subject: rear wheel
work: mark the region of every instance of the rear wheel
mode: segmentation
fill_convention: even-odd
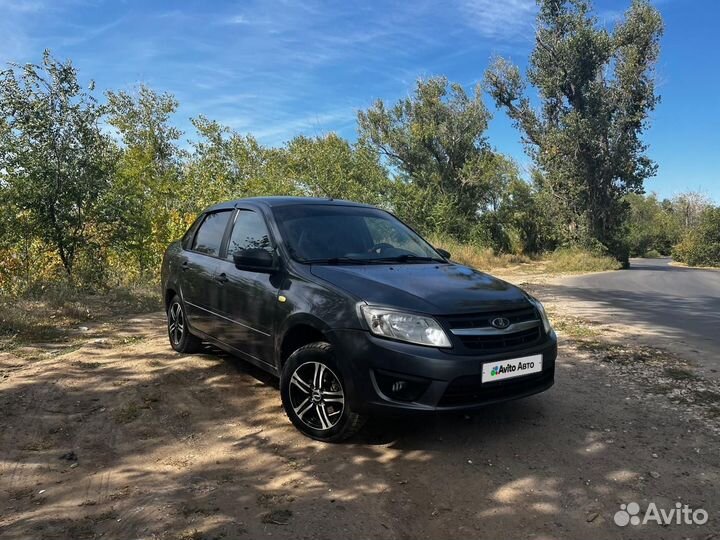
[[[298,430],[311,438],[328,442],[336,442],[348,438],[357,432],[365,422],[366,418],[352,411],[347,403],[345,387],[329,343],[317,342],[299,348],[286,361],[281,374],[280,388],[283,405],[287,415]]]
[[[191,334],[187,323],[187,319],[184,307],[179,297],[176,294],[171,301],[167,311],[167,315],[168,335],[170,343],[173,349],[181,353],[193,353],[201,350],[201,340],[197,337]]]

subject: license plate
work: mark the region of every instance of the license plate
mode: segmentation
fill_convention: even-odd
[[[539,372],[542,370],[542,355],[540,354],[519,358],[499,361],[482,364],[482,383],[497,381]]]

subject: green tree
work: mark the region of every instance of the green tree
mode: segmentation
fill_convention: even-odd
[[[49,245],[56,251],[68,276],[72,280],[78,258],[98,248],[98,233],[104,221],[103,207],[99,202],[111,186],[116,148],[100,127],[105,108],[98,104],[90,92],[82,89],[77,79],[77,73],[70,61],[60,62],[54,59],[49,51],[44,51],[42,65],[28,64],[21,66],[12,64],[0,73],[0,178],[5,210],[15,213],[15,217],[3,220],[9,234],[22,237],[26,243],[34,236]]]
[[[197,131],[198,138],[192,143],[193,149],[186,166],[185,201],[187,201],[184,210],[191,215],[214,203],[228,199],[252,196],[286,194],[294,194],[293,184],[282,174],[283,162],[283,151],[265,148],[251,135],[241,135],[215,121],[202,116],[191,120]]]
[[[520,202],[515,200],[516,196],[521,194],[522,189],[526,184],[520,177],[517,165],[511,160],[501,154],[495,154],[489,153],[485,160],[486,188],[480,195],[478,203],[478,223],[473,227],[472,238],[479,244],[493,248],[497,251],[507,252],[512,251],[523,251],[513,215],[515,205]]]
[[[708,207],[701,214],[697,226],[689,230],[681,242],[673,249],[673,255],[675,259],[693,266],[711,266],[720,267],[720,207]]]
[[[134,260],[140,273],[155,272],[165,247],[172,240],[178,237],[186,227],[186,216],[178,210],[179,201],[177,195],[182,189],[182,162],[183,154],[178,145],[182,132],[171,124],[171,119],[178,106],[177,100],[170,93],[159,94],[143,84],[133,94],[124,91],[107,93],[110,125],[117,129],[122,142],[122,154],[118,163],[117,176],[112,193],[108,194],[106,207],[109,213],[117,222],[114,239],[121,249]]]
[[[533,241],[528,251],[536,253],[555,250],[568,244],[568,240],[571,236],[572,220],[566,218],[569,212],[563,200],[557,197],[555,192],[548,187],[548,180],[541,170],[536,167],[531,171],[532,183],[531,198],[527,206],[527,215],[533,222],[528,226],[536,233]]]
[[[634,0],[623,20],[610,32],[598,26],[596,18],[591,14],[589,0],[539,0],[535,47],[530,58],[527,79],[538,91],[540,105],[536,111],[526,93],[526,83],[517,67],[502,59],[497,59],[486,73],[486,83],[492,96],[522,131],[528,151],[545,178],[547,187],[563,208],[560,218],[566,220],[567,240],[591,244],[597,240],[620,260],[627,261],[627,250],[623,240],[627,207],[622,198],[628,193],[643,191],[643,181],[655,173],[656,166],[646,155],[647,146],[640,140],[649,115],[659,100],[655,92],[653,68],[659,55],[659,40],[663,28],[660,13],[646,0]]]
[[[459,84],[449,84],[443,76],[418,81],[414,96],[401,100],[389,108],[379,99],[372,107],[358,114],[360,138],[375,147],[388,161],[398,174],[394,197],[398,212],[416,225],[427,231],[451,233],[461,237],[467,235],[475,222],[479,202],[488,189],[488,168],[492,166],[492,153],[484,137],[490,115],[482,101],[480,89],[476,88],[473,96],[468,96]]]
[[[655,194],[645,196],[637,194],[628,194],[625,199],[629,206],[628,225],[628,234],[627,239],[631,256],[643,256],[650,251],[656,251],[663,255],[670,255],[673,245],[679,241],[681,234],[681,227],[676,215],[672,211],[672,207],[658,200]]]
[[[705,210],[712,206],[712,201],[707,195],[698,192],[688,191],[674,197],[671,202],[671,207],[677,218],[682,228],[687,231],[698,225]]]
[[[528,183],[521,176],[517,164],[512,160],[500,154],[495,154],[490,181],[490,188],[480,202],[479,221],[472,238],[482,245],[489,246],[498,251],[517,253],[536,253],[548,250],[553,250],[557,247],[555,223],[556,214],[543,188],[542,180],[537,171],[533,171],[533,181]]]
[[[289,142],[285,151],[285,168],[288,178],[292,179],[301,194],[313,196],[345,199],[374,204],[384,204],[390,187],[387,172],[381,164],[378,152],[364,141],[352,144],[333,133],[311,138],[303,136],[296,137]]]

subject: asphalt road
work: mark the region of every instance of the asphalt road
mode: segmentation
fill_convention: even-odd
[[[688,352],[702,353],[714,360],[715,368],[720,357],[720,271],[685,268],[670,265],[671,259],[631,259],[631,269],[564,278],[549,286],[551,294],[574,300],[573,307],[579,315],[590,316],[602,322],[637,327],[668,344],[687,348]]]

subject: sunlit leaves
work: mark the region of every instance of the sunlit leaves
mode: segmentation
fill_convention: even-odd
[[[91,95],[81,89],[75,69],[70,62],[58,62],[46,51],[41,65],[27,64],[23,66],[12,65],[0,73],[0,164],[5,209],[26,216],[23,220],[4,219],[5,223],[15,232],[15,239],[37,237],[56,251],[68,275],[72,276],[79,253],[98,243],[98,224],[102,216],[98,202],[111,186],[116,149],[111,139],[103,133],[100,126],[105,110]]]

